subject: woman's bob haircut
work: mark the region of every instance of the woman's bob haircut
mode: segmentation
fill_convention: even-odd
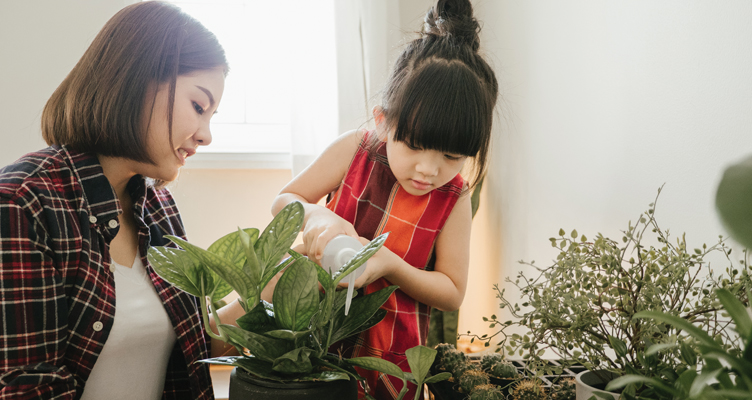
[[[154,164],[146,148],[146,134],[152,110],[144,105],[153,103],[157,90],[149,90],[160,84],[169,84],[168,126],[171,140],[175,84],[178,76],[220,67],[227,73],[228,67],[224,51],[216,37],[199,22],[174,5],[156,1],[146,1],[125,7],[109,20],[95,38],[80,60],[48,100],[42,115],[42,134],[48,145],[65,145],[78,151],[94,153],[105,156],[123,158]]]

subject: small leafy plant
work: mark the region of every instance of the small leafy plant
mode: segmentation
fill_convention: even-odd
[[[240,229],[221,238],[205,250],[174,236],[166,237],[182,248],[152,247],[147,256],[157,273],[172,284],[200,299],[202,316],[209,335],[234,345],[241,355],[202,360],[209,363],[236,366],[258,377],[281,382],[302,381],[328,381],[353,378],[360,379],[353,366],[377,370],[417,384],[445,379],[450,374],[441,374],[431,377],[427,373],[436,354],[435,350],[420,345],[406,351],[412,373],[405,373],[392,363],[378,358],[364,357],[344,360],[327,352],[333,343],[374,326],[384,318],[386,311],[379,308],[398,287],[391,286],[353,300],[348,315],[343,315],[347,290],[336,290],[341,280],[356,269],[381,248],[388,234],[383,234],[366,245],[349,261],[332,273],[290,249],[303,223],[304,209],[300,203],[293,202],[280,211],[261,234],[257,228]],[[236,321],[238,326],[222,324],[213,304],[232,291],[236,291],[246,314]],[[267,284],[280,272],[282,273],[275,287],[272,304],[261,300],[260,296]],[[209,314],[213,315],[219,332],[210,330]],[[408,389],[405,384],[400,399]]]
[[[733,354],[740,354],[739,343],[728,330],[730,320],[723,315],[715,289],[725,288],[738,298],[746,299],[746,292],[752,285],[745,260],[741,260],[742,268],[736,268],[730,258],[731,251],[721,237],[715,245],[692,249],[688,247],[684,235],[674,241],[655,219],[657,197],[646,212],[640,215],[635,224],[629,223],[619,242],[599,234],[592,241],[574,230],[568,236],[564,230],[549,241],[559,252],[553,265],[544,268],[525,262],[535,273],[520,272],[515,281],[508,280],[521,292],[522,302],[513,304],[496,285],[501,307],[510,309],[513,319],[503,321],[494,316],[484,319],[500,330],[496,334],[479,336],[467,334],[489,346],[496,336],[500,336],[497,346],[505,349],[507,355],[520,354],[538,375],[560,374],[563,367],[579,363],[595,373],[605,370],[621,375],[629,373],[650,377],[659,376],[666,369],[675,370],[692,362],[682,356],[682,341],[679,327],[637,318],[638,312],[660,310],[690,323],[707,332],[723,350]],[[721,260],[730,262],[723,275],[716,274],[710,267],[709,258],[716,253]],[[562,366],[553,366],[543,359],[547,349],[562,360]],[[646,350],[653,344],[660,344],[664,350],[660,355]],[[526,333],[505,333],[513,326],[525,328]],[[625,387],[626,394],[635,394],[636,387]],[[698,350],[694,344],[684,344],[685,349]]]

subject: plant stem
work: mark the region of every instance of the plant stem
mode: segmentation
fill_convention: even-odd
[[[218,315],[216,312],[210,298],[207,305],[207,296],[204,294],[207,292],[206,287],[206,283],[205,279],[201,279],[201,294],[200,299],[201,313],[204,323],[205,328],[210,337],[221,340],[227,342],[229,341],[229,337],[220,330],[219,331],[220,320]],[[211,327],[207,313],[211,311],[214,317],[217,328],[219,332],[219,335],[215,334],[211,329]]]
[[[206,331],[211,338],[219,339],[220,340],[227,341],[226,337],[220,332],[219,336],[213,332],[209,321],[208,312],[208,307],[206,299],[206,296],[200,296],[201,313]],[[218,327],[219,325],[219,321],[217,317],[215,312],[213,312]]]

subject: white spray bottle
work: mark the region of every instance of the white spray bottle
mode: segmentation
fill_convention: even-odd
[[[358,239],[345,235],[339,235],[328,242],[324,250],[322,258],[322,267],[327,270],[332,274],[338,270],[358,252],[363,246]],[[345,315],[348,314],[353,295],[355,281],[364,271],[367,263],[364,263],[346,277],[348,285],[347,290],[347,296],[345,306]]]

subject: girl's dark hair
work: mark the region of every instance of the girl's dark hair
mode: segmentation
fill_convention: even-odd
[[[387,130],[395,129],[394,139],[420,148],[464,155],[475,158],[475,175],[470,187],[474,186],[485,175],[494,109],[498,92],[498,84],[493,70],[478,52],[480,24],[473,16],[472,6],[468,0],[439,0],[436,5],[427,12],[421,37],[410,42],[397,60],[384,92],[382,104]]]
[[[227,74],[228,66],[224,51],[216,37],[199,22],[172,4],[149,0],[124,7],[106,23],[79,61],[49,99],[42,114],[42,136],[48,144],[66,145],[79,151],[95,153],[106,156],[126,158],[141,162],[153,163],[146,148],[146,122],[153,109],[146,109],[145,104],[154,104],[157,84],[169,84],[168,123],[171,142],[176,77],[193,72],[221,67]]]

